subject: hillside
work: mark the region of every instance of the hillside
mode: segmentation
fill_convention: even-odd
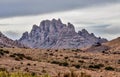
[[[120,37],[117,38],[112,40],[106,43],[104,44],[108,46],[109,46],[113,49],[118,50],[120,50]]]
[[[26,47],[24,45],[17,41],[15,41],[11,39],[10,39],[2,33],[0,31],[0,47]]]
[[[85,52],[79,49],[42,49],[33,49],[15,48],[0,48],[0,71],[6,71],[10,73],[11,72],[18,72],[29,73],[33,75],[43,75],[47,73],[48,74],[53,77],[70,77],[74,75],[74,77],[111,77],[119,77],[120,75],[120,58],[119,54],[110,54],[94,52],[94,53],[89,52]],[[83,75],[85,76],[80,76]]]

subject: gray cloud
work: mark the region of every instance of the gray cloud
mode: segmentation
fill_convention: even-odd
[[[20,32],[8,31],[4,31],[3,33],[8,37],[14,39],[14,40],[20,38],[21,33]]]
[[[0,15],[0,31],[4,32],[7,36],[13,39],[17,39],[20,38],[20,37],[24,31],[30,31],[32,27],[33,24],[39,24],[39,22],[45,19],[57,18],[61,18],[61,20],[65,23],[70,22],[75,25],[77,31],[82,29],[85,28],[90,32],[94,33],[99,36],[109,39],[112,39],[117,37],[120,36],[120,21],[119,23],[120,17],[120,9],[119,11],[120,5],[120,0],[63,0],[65,1],[59,0],[0,0],[0,10],[1,8]],[[22,16],[20,17],[17,16]],[[38,14],[40,15],[37,15]],[[27,16],[28,15],[30,16]],[[33,16],[34,15],[36,16]],[[8,18],[9,17],[11,18]],[[16,32],[17,31],[19,32]]]
[[[103,25],[97,25],[99,26],[95,25],[97,26],[86,27],[87,30],[94,33],[99,36],[101,36],[108,39],[109,40],[111,40],[112,39],[120,36],[120,26],[117,25],[117,26],[111,24],[107,25],[109,24],[105,24]]]
[[[0,0],[0,10],[1,8],[0,14],[0,18],[10,17],[17,16],[33,15],[40,14],[48,13],[53,12],[62,11],[74,9],[79,8],[83,8],[92,6],[105,5],[111,3],[116,3],[120,2],[120,0],[63,0],[65,1],[61,0]]]

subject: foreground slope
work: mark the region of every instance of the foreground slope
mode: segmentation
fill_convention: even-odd
[[[82,48],[93,45],[94,44],[97,42],[98,42],[102,43],[108,41],[105,39],[103,39],[99,37],[100,38],[96,37],[93,33],[89,34],[87,30],[83,29],[83,30],[78,32],[78,33],[76,32],[74,26],[70,23],[66,24],[68,25],[62,23],[60,19],[57,20],[55,19],[51,20],[52,21],[48,20],[43,20],[40,24],[39,26],[35,25],[33,25],[33,27],[30,33],[26,32],[22,34],[24,35],[18,40],[22,43],[32,48]]]
[[[97,52],[93,53],[91,52],[85,52],[79,49],[33,49],[15,48],[0,48],[0,71],[14,72],[18,72],[18,71],[26,73],[30,73],[35,75],[42,75],[47,73],[53,77],[119,77],[120,75],[120,58],[119,54],[109,54]],[[82,76],[80,75],[84,73],[88,75],[86,76]],[[71,74],[75,74],[74,76]],[[71,75],[73,76],[70,76]]]
[[[120,37],[117,38],[102,44],[98,43],[100,44],[93,45],[90,47],[86,49],[86,51],[93,52],[106,52],[115,53],[119,53],[120,55]]]
[[[117,38],[112,40],[104,44],[110,47],[112,48],[110,49],[119,50],[120,50],[120,37]]]

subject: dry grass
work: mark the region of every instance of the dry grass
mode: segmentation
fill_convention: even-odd
[[[68,77],[72,75],[71,69],[75,71],[75,75],[79,75],[79,77],[80,77],[82,73],[81,72],[88,74],[88,75],[84,75],[90,77],[89,75],[90,75],[93,77],[113,77],[120,76],[120,66],[119,62],[120,58],[119,54],[114,54],[94,52],[95,53],[89,52],[84,52],[78,49],[60,49],[56,50],[52,49],[33,49],[9,48],[3,48],[3,50],[8,51],[9,51],[9,54],[5,53],[3,57],[1,54],[0,63],[0,68],[4,68],[8,71],[10,72],[23,71],[21,72],[35,73],[38,75],[40,75],[48,73],[52,76],[56,77],[60,75],[60,77]],[[104,69],[107,67],[111,67],[115,70],[109,70]],[[9,56],[11,55],[14,55],[14,57]]]

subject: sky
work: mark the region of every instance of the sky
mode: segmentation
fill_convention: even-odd
[[[96,36],[106,38],[109,40],[116,38],[120,36],[120,0],[0,0],[0,31],[10,38],[15,40],[20,38],[25,31],[31,32],[29,31],[31,30],[33,25],[35,24],[39,25],[42,20],[50,19],[50,20],[54,18],[56,19],[60,18],[64,24],[65,23],[70,22],[75,26],[76,32],[80,30],[85,28],[86,29],[91,33],[94,33]]]

